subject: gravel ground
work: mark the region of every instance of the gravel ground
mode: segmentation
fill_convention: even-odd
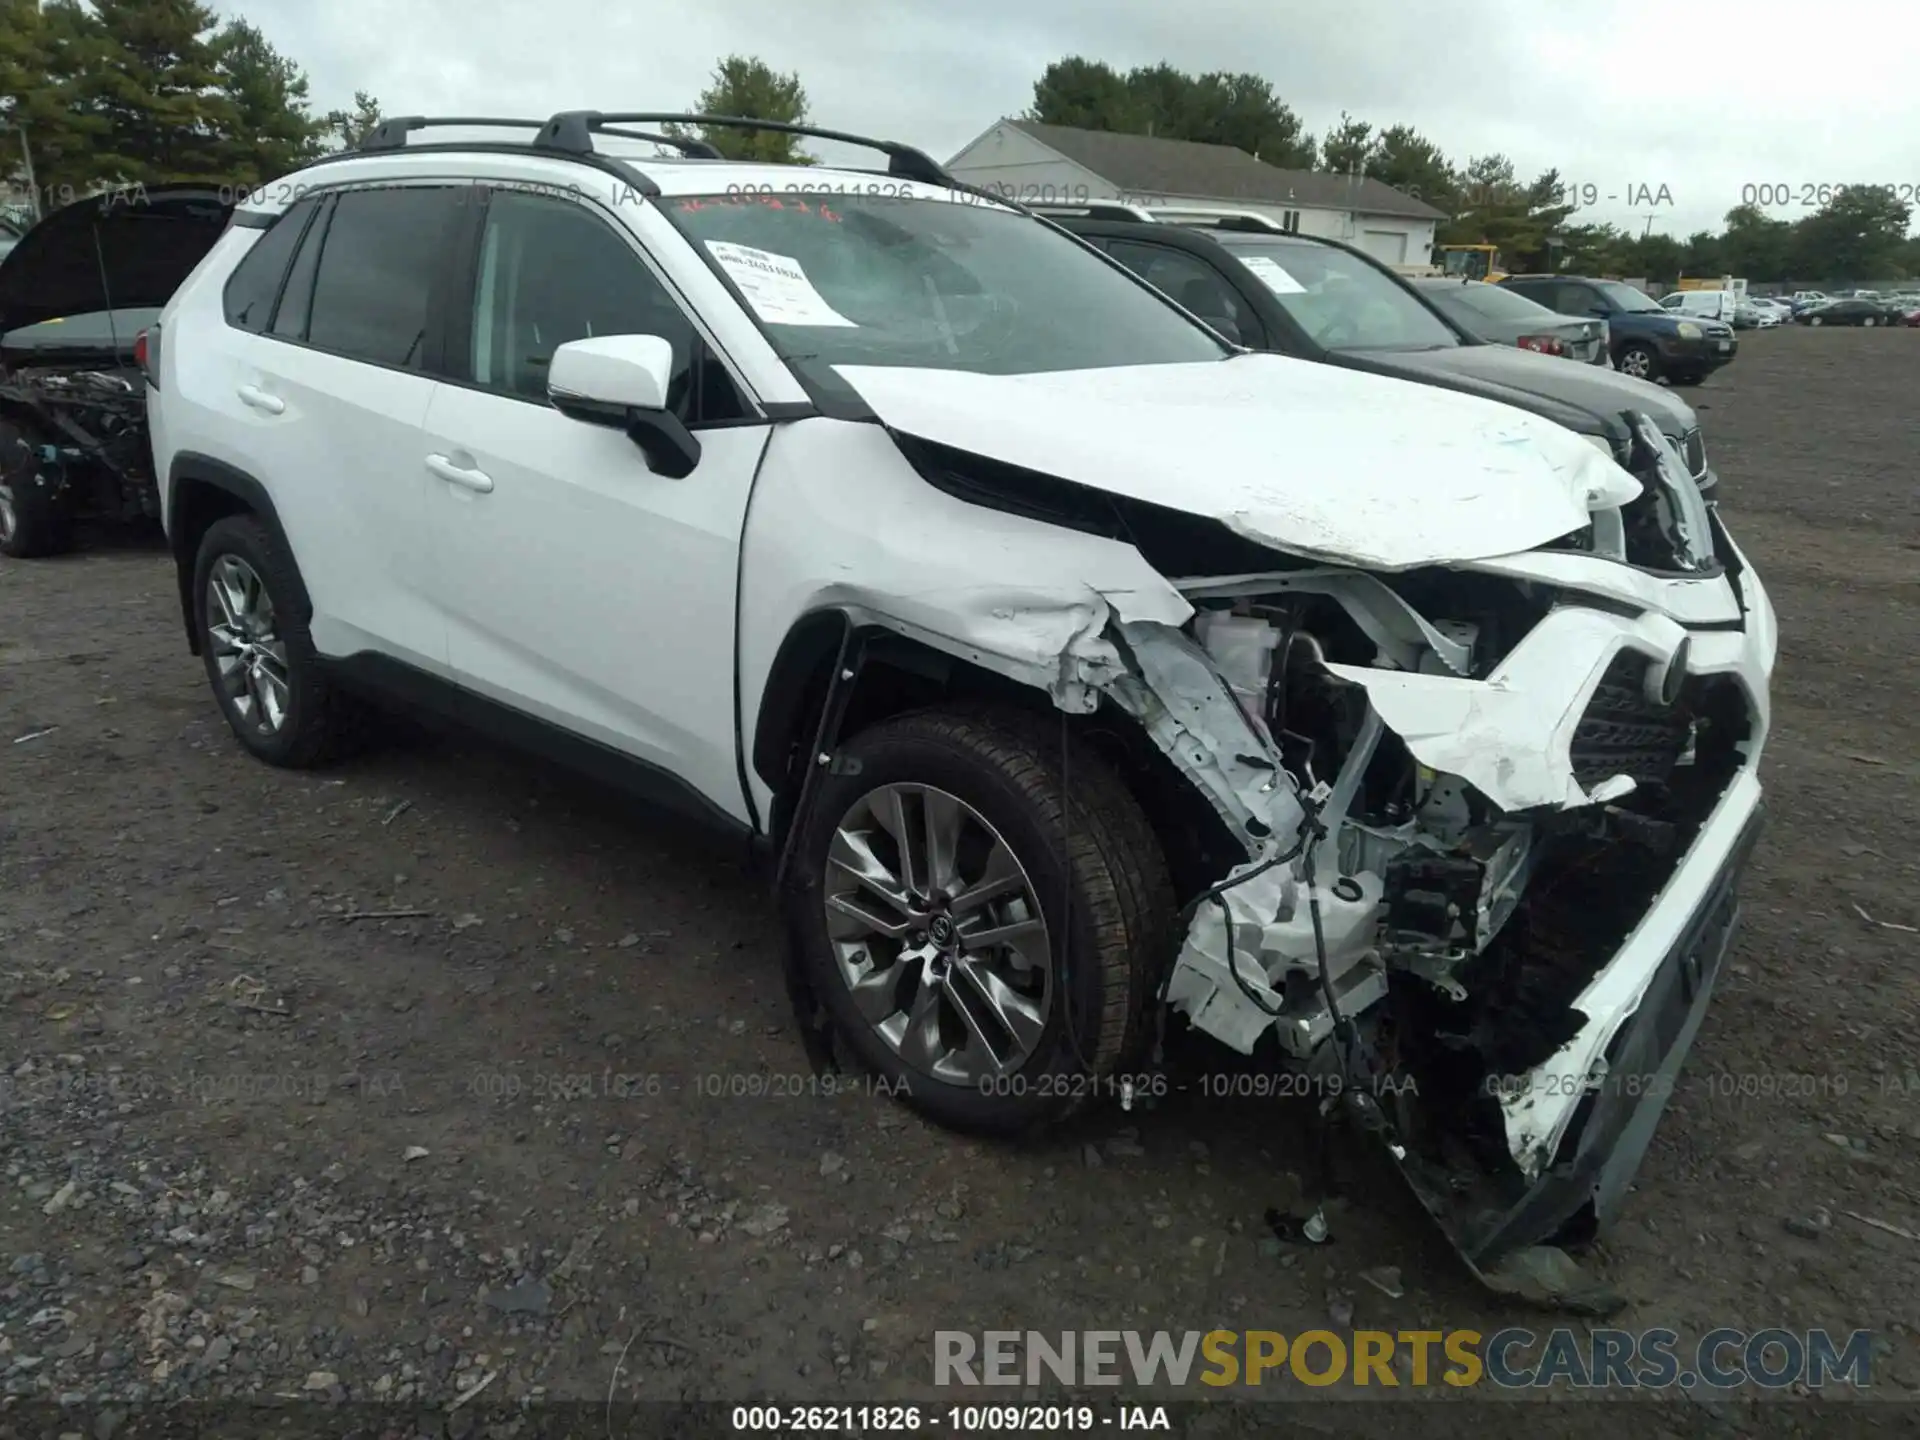
[[[99,537],[79,556],[0,569],[0,1401],[128,1402],[282,1396],[440,1408],[484,1382],[480,1407],[580,1401],[617,1399],[929,1399],[934,1329],[1474,1327],[1557,1324],[1480,1292],[1402,1197],[1376,1188],[1336,1202],[1334,1244],[1302,1251],[1273,1239],[1262,1218],[1293,1186],[1301,1130],[1289,1103],[1175,1095],[1155,1109],[1098,1114],[1038,1145],[987,1145],[931,1129],[887,1098],[811,1079],[791,1027],[770,907],[737,861],[529,762],[453,739],[419,738],[320,775],[277,773],[242,756],[182,641],[172,567],[155,544]],[[1731,369],[1697,392],[1732,528],[1770,584],[1784,629],[1769,777],[1771,827],[1754,864],[1738,951],[1621,1223],[1584,1263],[1630,1302],[1615,1325],[1876,1330],[1875,1393],[1920,1392],[1919,890],[1911,824],[1920,772],[1919,334],[1793,330],[1753,335]],[[1755,1433],[1726,1403],[1686,1398],[1648,1419],[1667,1433]],[[1405,1433],[1481,1435],[1489,1408],[1436,1392]],[[1831,1400],[1784,1407],[1802,1424],[1836,1409]]]

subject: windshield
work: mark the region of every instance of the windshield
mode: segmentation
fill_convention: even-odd
[[[1046,224],[987,203],[852,193],[805,195],[740,194],[678,197],[664,203],[673,222],[738,290],[777,351],[806,381],[847,394],[832,366],[900,366],[1003,375],[1219,360],[1232,352],[1222,342],[1120,269]]]
[[[1238,258],[1272,292],[1279,304],[1313,341],[1330,350],[1425,350],[1459,347],[1460,338],[1403,283],[1354,253],[1310,240],[1218,233],[1213,237]]]
[[[1590,283],[1620,310],[1632,312],[1662,311],[1664,307],[1637,289],[1618,281],[1596,281]]]
[[[1479,283],[1437,285],[1432,289],[1436,299],[1443,301],[1450,298],[1463,307],[1483,317],[1495,320],[1528,323],[1561,319],[1556,313],[1512,291],[1499,286]]]
[[[1482,280],[1490,273],[1493,257],[1490,252],[1483,250],[1448,250],[1443,252],[1443,271],[1449,277]]]

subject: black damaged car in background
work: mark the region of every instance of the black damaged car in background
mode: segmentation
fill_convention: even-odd
[[[160,511],[146,423],[143,334],[173,293],[216,242],[229,220],[232,196],[203,183],[118,188],[62,206],[25,232],[0,261],[0,554],[21,558],[53,555],[72,547],[76,520],[158,523]]]

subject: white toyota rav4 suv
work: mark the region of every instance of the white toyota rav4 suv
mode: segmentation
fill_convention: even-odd
[[[239,743],[270,764],[308,766],[337,753],[366,702],[435,709],[567,759],[763,846],[791,932],[788,975],[812,1055],[866,1066],[946,1124],[1006,1133],[1095,1097],[1153,1095],[1159,1028],[1169,1011],[1243,1056],[1237,1076],[1289,1073],[1375,1134],[1471,1263],[1606,1219],[1628,1185],[1703,1012],[1735,919],[1735,882],[1757,829],[1776,624],[1766,593],[1657,426],[1627,414],[1610,442],[1477,398],[1236,348],[1118,265],[1038,216],[953,181],[919,151],[877,141],[885,171],[727,163],[699,142],[658,143],[637,125],[721,119],[570,112],[541,123],[405,120],[251,195],[148,337],[151,427],[188,636]]]

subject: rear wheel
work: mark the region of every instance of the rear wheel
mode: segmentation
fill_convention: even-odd
[[[1823,317],[1816,315],[1808,318],[1807,322],[1810,326],[1817,327],[1821,326],[1823,323]]]
[[[1875,317],[1870,316],[1862,317],[1861,325],[1866,328],[1871,328],[1875,326],[1877,322]]]
[[[1653,347],[1637,342],[1633,342],[1622,346],[1617,362],[1620,372],[1640,379],[1653,380],[1658,378],[1661,368],[1659,357]]]
[[[72,516],[64,496],[56,491],[53,480],[45,474],[38,455],[38,435],[10,421],[0,421],[0,553],[16,558],[36,558],[60,553],[72,548]]]
[[[223,517],[208,529],[198,550],[194,575],[196,618],[203,659],[218,702],[236,738],[257,758],[278,766],[307,769],[339,756],[355,729],[349,701],[331,686],[322,672],[307,629],[292,602],[298,590],[293,560],[265,527],[249,514]]]
[[[1115,1090],[1121,1070],[1144,1050],[1150,1004],[1172,944],[1173,899],[1163,853],[1137,802],[1113,770],[1051,725],[1016,710],[926,711],[882,722],[845,745],[804,820],[788,895],[790,933],[839,1037],[862,1064],[930,1118],[956,1128],[999,1135],[1031,1131]]]

